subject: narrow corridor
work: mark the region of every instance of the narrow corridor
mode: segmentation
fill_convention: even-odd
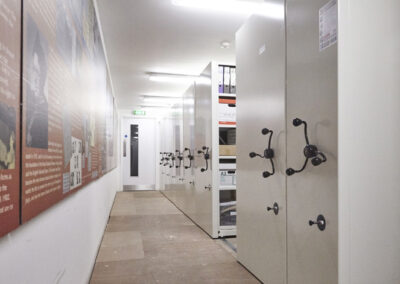
[[[259,283],[253,276],[238,263],[222,240],[213,240],[184,215],[168,200],[161,193],[154,191],[149,192],[122,192],[117,194],[108,224],[103,239],[92,276],[91,283]]]

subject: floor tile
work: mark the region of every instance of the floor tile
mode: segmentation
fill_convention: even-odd
[[[213,240],[203,231],[184,215],[167,199],[160,192],[154,191],[119,192],[115,200],[111,214],[92,275],[91,283],[99,284],[118,283],[159,283],[163,284],[198,283],[234,284],[259,283],[253,276],[236,261],[234,253],[228,245],[220,240]],[[235,238],[230,241],[235,246]]]
[[[141,234],[138,232],[126,231],[128,232],[105,232],[103,239],[97,259],[97,262],[115,261],[136,259],[140,259],[144,258],[144,252],[142,238]]]
[[[143,247],[142,236],[140,232],[132,231],[127,231],[125,232],[107,232],[104,234],[102,242],[101,247],[111,247],[132,246],[140,246],[141,250]]]

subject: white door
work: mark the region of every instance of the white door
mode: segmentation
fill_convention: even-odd
[[[126,117],[122,119],[122,158],[123,186],[124,190],[154,190],[156,181],[156,121],[153,119],[139,119]]]

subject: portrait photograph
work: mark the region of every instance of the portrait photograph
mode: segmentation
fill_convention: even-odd
[[[48,148],[48,44],[46,39],[37,26],[37,25],[30,15],[27,16],[27,48],[25,56],[27,72],[25,72],[27,85],[26,86],[26,143],[27,147],[46,149]]]

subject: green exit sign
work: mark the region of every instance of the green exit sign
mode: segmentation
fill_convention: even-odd
[[[146,115],[146,111],[140,110],[134,110],[133,113],[133,115],[138,115],[145,116]]]

